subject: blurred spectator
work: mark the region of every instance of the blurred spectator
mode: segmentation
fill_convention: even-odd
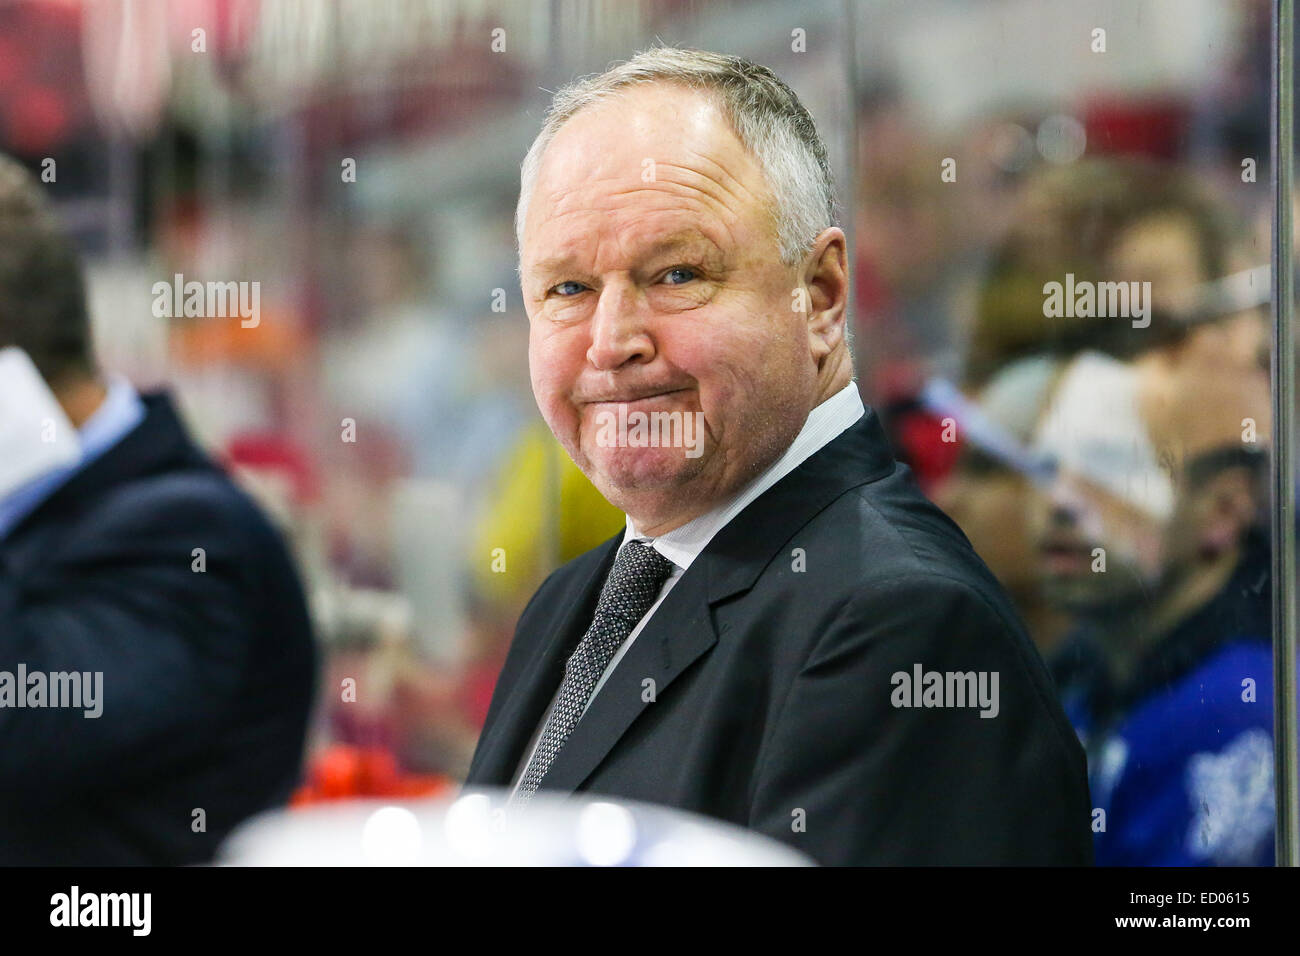
[[[1136,408],[1145,377],[1133,366],[1087,352],[1070,367],[1041,433],[1046,446],[1059,449],[1067,433],[1088,449],[1063,469],[1035,522],[1048,599],[1075,617],[1075,626],[1054,665],[1068,713],[1089,752],[1094,804],[1106,816],[1095,823],[1097,859],[1101,865],[1268,864],[1272,862],[1272,699],[1268,547],[1260,518],[1262,454],[1241,444],[1240,416],[1267,408],[1267,376],[1244,379],[1229,369],[1183,382],[1176,400],[1193,403],[1211,393],[1238,417],[1234,428],[1193,446],[1196,450],[1171,482],[1149,436],[1152,424]],[[1089,468],[1083,458],[1112,464]]]
[[[963,383],[967,388],[979,387],[1014,358],[1046,352],[1067,357],[1089,347],[1123,358],[1150,346],[1155,338],[1178,335],[1180,327],[1172,320],[1186,311],[1197,286],[1193,278],[1220,279],[1245,266],[1231,255],[1242,234],[1211,195],[1190,181],[1188,172],[1167,164],[1141,160],[1090,159],[1064,167],[1046,169],[1028,180],[1018,204],[1013,224],[993,255],[979,293],[967,351]],[[1045,282],[1064,283],[1068,274],[1085,281],[1148,281],[1157,300],[1151,328],[1139,335],[1130,324],[1109,317],[1077,315],[1073,309],[1056,318],[1044,315]]]
[[[957,523],[1015,601],[1040,652],[1050,654],[1068,625],[1068,616],[1045,599],[1034,542],[1026,521],[1026,503],[1036,491],[1032,460],[1013,461],[982,444],[978,424],[958,412],[952,418],[955,441],[945,446],[958,451],[952,467],[936,478],[931,493],[936,501]],[[1050,391],[1060,373],[1061,359],[1042,355],[1012,361],[974,394],[974,408],[1015,447],[1027,448]],[[942,437],[942,418],[930,431]]]
[[[1273,852],[1272,699],[1268,546],[1262,521],[1267,501],[1262,478],[1272,426],[1263,311],[1224,299],[1222,279],[1241,263],[1226,232],[1213,226],[1219,211],[1185,178],[1168,171],[1161,187],[1144,170],[1107,179],[1119,195],[1142,185],[1146,201],[1132,201],[1097,251],[1104,279],[1151,281],[1151,327],[1134,329],[1122,318],[1104,341],[1127,359],[1084,350],[1066,365],[1035,434],[1035,449],[1056,463],[1056,478],[1030,511],[1047,600],[1075,621],[1054,665],[1071,720],[1089,752],[1099,865],[1270,864]]]
[[[1202,286],[1242,268],[1241,235],[1221,206],[1183,172],[1162,163],[1131,159],[1095,159],[1038,172],[1027,179],[1012,223],[990,259],[987,275],[978,292],[964,385],[980,411],[1015,446],[1027,447],[1053,384],[1070,358],[1091,349],[1122,358],[1176,339],[1196,317]],[[953,517],[1013,596],[1041,650],[1051,651],[1066,625],[1060,609],[1043,595],[1023,505],[1034,484],[1025,467],[980,448],[980,431],[958,414],[950,466],[932,474],[930,492]],[[1139,329],[1122,317],[1044,316],[1045,284],[1065,281],[1068,273],[1081,281],[1116,280],[1150,282],[1151,326]],[[1257,313],[1244,312],[1200,331],[1189,341],[1224,350],[1223,360],[1256,368],[1267,342]],[[1099,381],[1081,386],[1087,396],[1106,387]],[[1187,407],[1191,418],[1205,413],[1201,403]],[[939,436],[938,422],[931,415],[930,435]]]
[[[0,156],[0,344],[30,358],[33,380],[23,387],[20,366],[8,365],[3,382],[4,448],[33,466],[0,492],[0,728],[0,863],[52,865],[186,864],[210,860],[223,837],[246,817],[287,800],[298,776],[314,680],[313,638],[298,577],[278,535],[261,513],[189,439],[166,393],[139,394],[125,379],[100,372],[93,355],[80,270],[73,249],[46,207],[38,181],[14,162]],[[65,458],[49,460],[45,429],[78,433]],[[56,686],[78,688],[69,700],[60,700]]]

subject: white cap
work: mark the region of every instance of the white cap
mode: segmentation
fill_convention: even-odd
[[[1175,493],[1170,475],[1160,465],[1138,407],[1138,382],[1136,370],[1130,365],[1097,352],[1083,352],[1072,362],[1061,379],[1035,434],[1034,450],[1051,458],[1062,471],[1073,473],[1103,488],[1159,520],[1167,520],[1173,511]]]

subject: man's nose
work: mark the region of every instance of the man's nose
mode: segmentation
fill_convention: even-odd
[[[594,367],[603,371],[615,370],[629,363],[647,363],[655,356],[654,342],[647,328],[643,311],[645,304],[633,290],[610,284],[603,289],[591,319],[591,342],[587,354],[588,360]]]
[[[1065,475],[1059,474],[1051,482],[1046,493],[1050,523],[1059,527],[1071,525],[1077,522],[1084,505],[1084,502],[1078,486]]]

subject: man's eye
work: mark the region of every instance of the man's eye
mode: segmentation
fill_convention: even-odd
[[[553,287],[551,291],[565,297],[575,295],[584,288],[581,283],[570,280],[560,283]]]
[[[676,267],[671,269],[664,275],[664,279],[668,284],[673,285],[683,284],[697,277],[695,270],[688,267]]]

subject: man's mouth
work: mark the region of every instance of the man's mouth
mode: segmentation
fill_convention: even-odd
[[[1052,538],[1041,542],[1038,548],[1039,555],[1048,573],[1073,573],[1089,568],[1093,559],[1092,548],[1075,540],[1056,538]]]
[[[677,394],[687,392],[688,388],[683,387],[648,391],[640,391],[609,395],[601,395],[581,400],[582,405],[627,405],[630,411],[640,404],[651,404]]]

